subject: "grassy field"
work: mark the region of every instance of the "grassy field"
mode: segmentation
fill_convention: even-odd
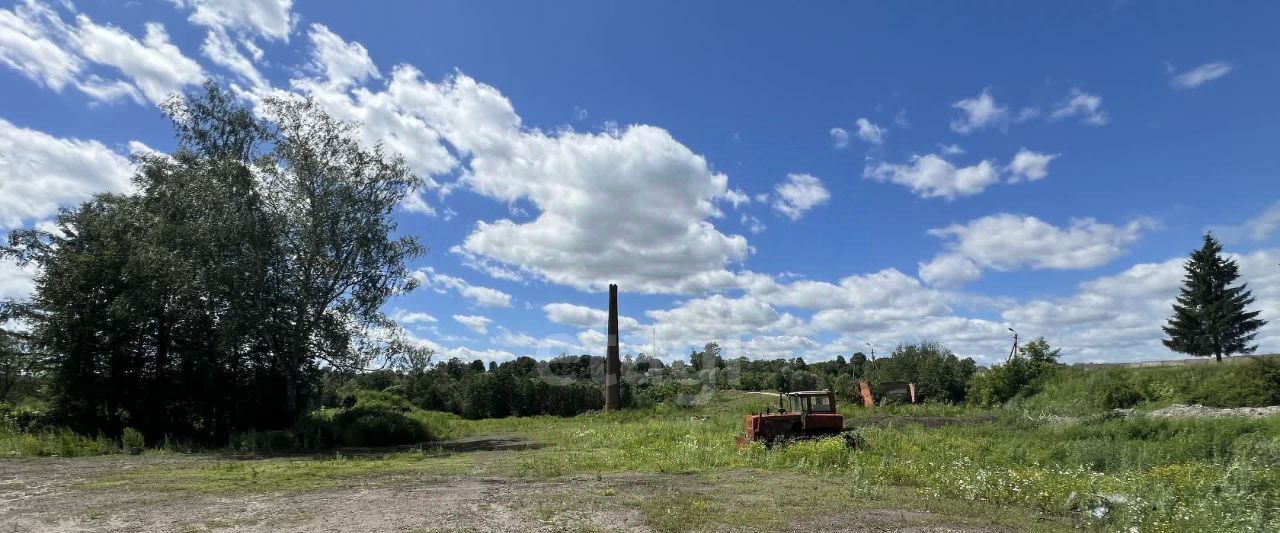
[[[850,450],[837,438],[770,449],[758,446],[739,452],[731,443],[745,413],[763,409],[773,401],[768,396],[720,391],[695,408],[662,408],[564,418],[546,417],[481,420],[441,419],[446,434],[469,435],[476,446],[462,449],[428,444],[418,450],[374,456],[285,457],[258,461],[221,460],[194,467],[151,468],[110,475],[79,485],[84,491],[126,487],[194,493],[279,492],[317,490],[369,476],[435,478],[458,476],[551,480],[580,476],[619,480],[596,494],[573,494],[572,499],[610,498],[642,513],[647,523],[661,530],[681,530],[695,524],[757,524],[799,502],[787,494],[804,493],[803,505],[818,516],[827,505],[845,509],[907,509],[1016,529],[1051,530],[1075,528],[1146,531],[1280,531],[1280,419],[1174,420],[1144,417],[1124,418],[1097,412],[1078,418],[1036,414],[1020,409],[979,410],[941,405],[908,406],[867,411],[854,407],[841,408],[866,437],[866,449]],[[629,487],[626,475],[694,475],[701,490],[687,495],[677,488],[657,494],[636,492]],[[760,500],[745,516],[735,501]],[[499,449],[486,447],[490,437],[499,442],[522,444]]]

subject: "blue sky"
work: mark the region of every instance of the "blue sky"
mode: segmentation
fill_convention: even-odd
[[[1280,319],[1280,189],[1276,185],[1280,107],[1273,95],[1280,76],[1275,3],[1061,2],[808,3],[798,6],[735,3],[400,2],[354,12],[348,3],[265,0],[102,3],[28,1],[5,5],[0,24],[0,229],[30,227],[96,192],[127,190],[131,151],[172,149],[172,136],[154,103],[212,76],[253,105],[268,95],[311,95],[338,117],[361,123],[361,139],[400,151],[431,184],[397,214],[403,231],[417,235],[432,251],[414,265],[425,286],[386,306],[419,341],[446,357],[495,359],[602,351],[606,283],[621,283],[625,352],[653,351],[669,359],[707,341],[719,341],[729,356],[829,358],[873,345],[883,353],[899,342],[932,339],[986,363],[1007,352],[1008,326],[1063,347],[1068,361],[1172,358],[1158,341],[1180,278],[1181,259],[1211,227],[1229,243],[1266,319]],[[21,297],[30,291],[32,272],[0,263],[0,295]],[[1263,351],[1280,351],[1280,326],[1267,326],[1258,337]]]

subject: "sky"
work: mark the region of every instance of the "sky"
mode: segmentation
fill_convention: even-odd
[[[0,7],[0,232],[47,224],[59,210],[102,192],[129,192],[133,153],[174,149],[173,134],[156,104],[213,78],[255,109],[267,96],[310,95],[334,116],[357,124],[361,141],[400,153],[426,184],[395,211],[400,232],[417,236],[431,251],[411,265],[422,287],[387,303],[386,311],[438,357],[491,360],[604,352],[608,283],[619,283],[623,354],[649,353],[670,361],[714,340],[728,357],[828,359],[855,351],[887,353],[900,343],[934,340],[985,365],[1004,359],[1015,329],[1023,339],[1044,336],[1070,362],[1181,358],[1160,344],[1186,256],[1212,230],[1233,254],[1267,324],[1258,335],[1259,352],[1280,352],[1280,142],[1279,4],[1272,2],[755,2],[385,2],[357,11],[350,2],[139,0],[117,3],[25,0]],[[0,298],[30,295],[35,271],[0,262]]]

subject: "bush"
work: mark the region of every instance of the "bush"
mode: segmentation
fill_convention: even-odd
[[[359,391],[354,394],[354,404],[349,408],[325,409],[313,412],[299,426],[299,433],[306,444],[316,447],[335,445],[346,446],[383,446],[421,443],[442,437],[447,431],[445,419],[435,414],[419,409],[403,397],[383,391]]]
[[[18,406],[7,403],[0,402],[0,429],[15,432],[32,432],[46,426],[47,414],[43,409],[27,406]]]
[[[1216,373],[1200,383],[1191,395],[1192,402],[1215,407],[1256,407],[1280,404],[1280,362],[1272,359],[1256,359],[1245,364],[1235,365],[1228,371]]]
[[[1120,372],[1110,372],[1105,380],[1101,382],[1100,386],[1095,395],[1102,408],[1109,409],[1131,408],[1144,400],[1143,395],[1127,376]]]
[[[967,401],[983,406],[990,406],[1002,404],[1020,396],[1028,396],[1038,391],[1044,378],[1056,368],[1052,363],[1038,362],[1018,355],[1003,365],[997,365],[987,371],[976,374],[970,382],[966,394]]]
[[[131,455],[137,455],[141,454],[145,447],[145,438],[143,434],[137,430],[131,427],[125,427],[122,433],[121,441],[123,449]]]

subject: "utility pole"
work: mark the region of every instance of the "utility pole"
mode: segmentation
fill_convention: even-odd
[[[1006,360],[1006,365],[1010,362],[1018,347],[1018,333],[1011,327],[1007,329],[1013,333],[1013,342],[1010,353]]]
[[[864,343],[870,348],[871,354],[871,360],[874,361],[875,359],[875,350],[874,346],[869,342]]]

